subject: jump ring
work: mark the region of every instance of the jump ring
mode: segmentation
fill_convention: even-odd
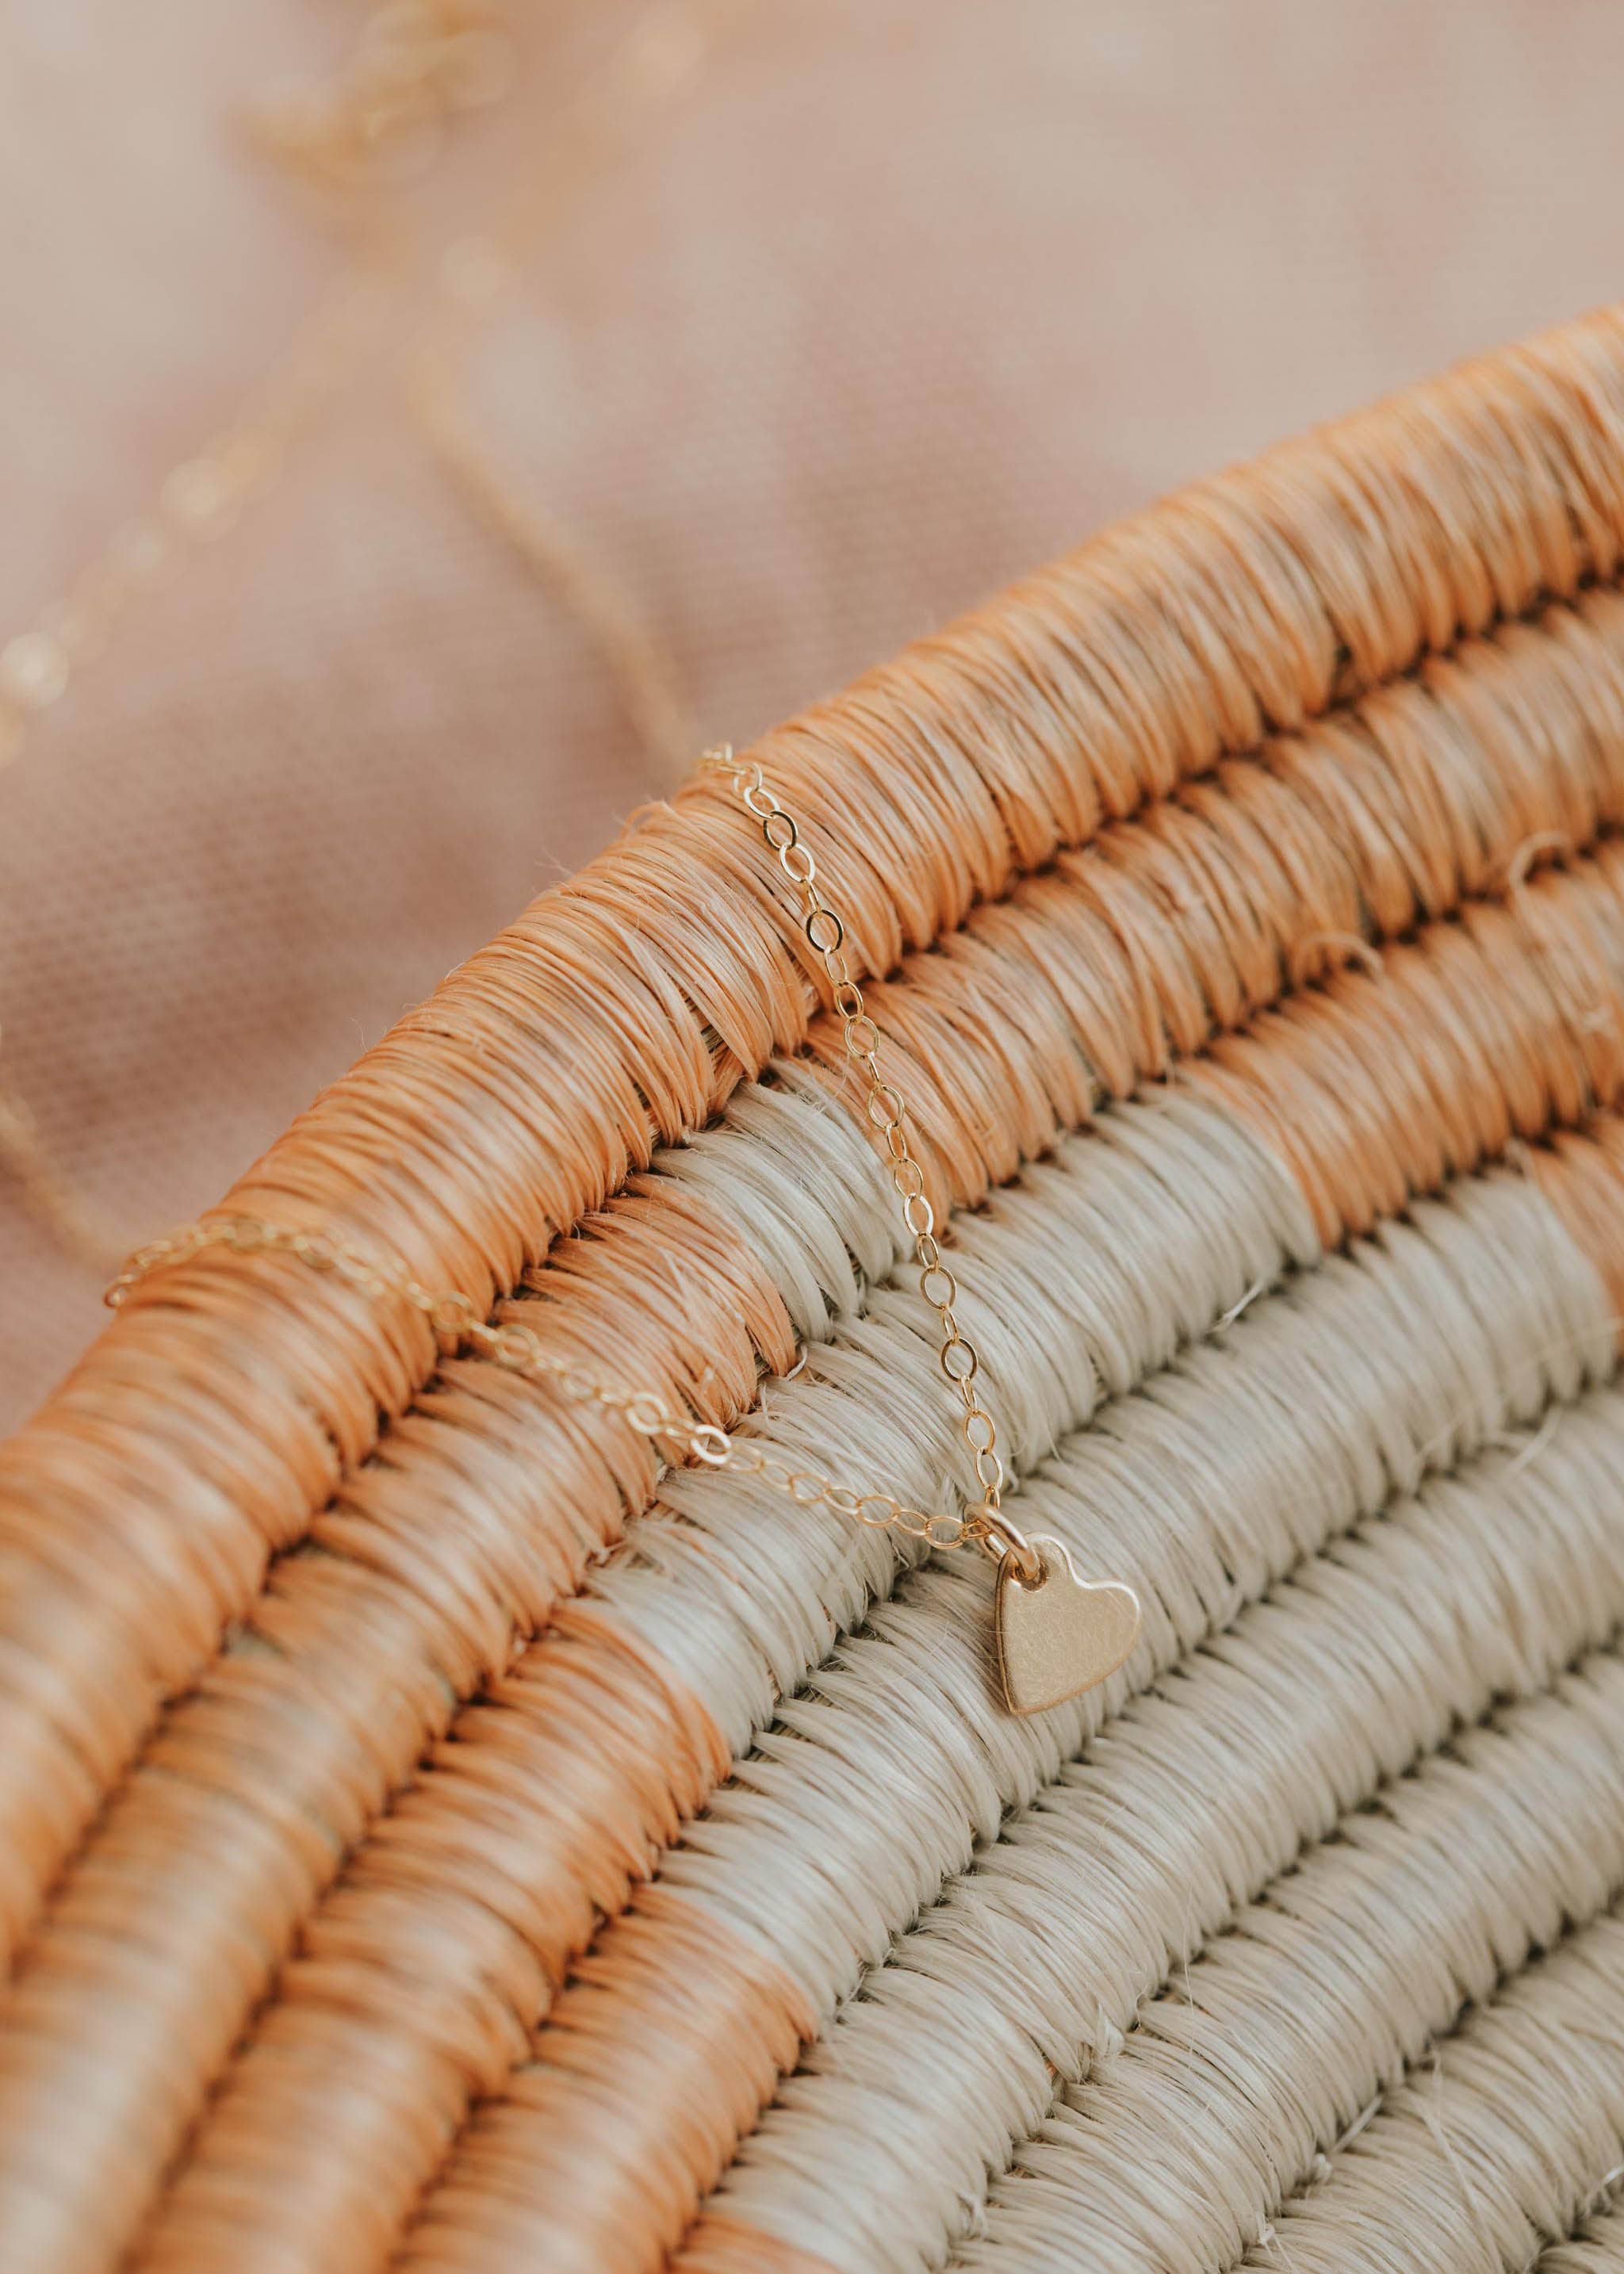
[[[540,1353],[540,1345],[533,1331],[521,1324],[509,1322],[496,1329],[492,1338],[492,1354],[499,1365],[514,1371],[523,1371],[533,1365]]]
[[[979,1538],[985,1540],[995,1560],[1009,1554],[1016,1559],[1016,1576],[1025,1586],[1034,1585],[1043,1576],[1043,1562],[1022,1531],[990,1500],[975,1511],[972,1520]]]
[[[956,1276],[943,1263],[928,1264],[921,1272],[919,1283],[920,1292],[925,1302],[940,1311],[951,1310],[958,1291]]]
[[[865,1020],[864,1000],[860,989],[855,981],[848,979],[838,983],[834,990],[833,1007],[847,1024],[847,1048],[851,1049],[850,1035],[852,1028]],[[874,1035],[874,1044],[878,1043],[877,1029]],[[867,1046],[864,1046],[863,1054],[868,1054]]]
[[[973,1382],[978,1370],[978,1359],[971,1344],[956,1331],[945,1342],[939,1354],[940,1367],[947,1379],[960,1387]]]
[[[836,911],[823,902],[807,915],[804,926],[805,935],[811,945],[820,954],[830,957],[838,953],[843,944],[844,927]]]
[[[973,1454],[992,1451],[996,1444],[996,1427],[992,1418],[984,1409],[978,1406],[967,1412],[963,1427],[965,1441]]]

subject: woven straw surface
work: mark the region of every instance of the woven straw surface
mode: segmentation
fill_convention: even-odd
[[[1619,2268],[1624,2135],[1624,1392],[1612,1387],[1624,1282],[1624,318],[1612,312],[1458,373],[1125,523],[767,741],[759,753],[842,902],[938,1201],[1032,1521],[1142,1592],[1144,1640],[1101,1693],[1023,1723],[988,1689],[986,1568],[915,1552],[726,1473],[656,1474],[645,1441],[489,1364],[438,1357],[424,1323],[288,1260],[209,1251],[152,1280],[0,1464],[7,1743],[0,1756],[0,1908],[12,1970],[0,2022],[0,2233],[25,2274],[467,2274],[903,2269]],[[281,1223],[319,1223],[533,1327],[551,1347],[850,1477],[933,1495],[963,1485],[885,1178],[838,1081],[839,1042],[749,825],[717,785],[695,783],[453,976],[241,1180],[230,1205]]]

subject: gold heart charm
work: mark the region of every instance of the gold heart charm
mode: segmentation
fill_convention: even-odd
[[[1051,1535],[1035,1535],[1027,1543],[1043,1565],[1038,1581],[1024,1585],[1018,1574],[1019,1556],[1008,1551],[1000,1558],[995,1594],[995,1633],[1000,1673],[1006,1702],[1011,1713],[1024,1715],[1040,1713],[1099,1684],[1126,1660],[1138,1638],[1143,1619],[1137,1596],[1130,1587],[1117,1582],[1093,1584],[1078,1579],[1065,1544]]]

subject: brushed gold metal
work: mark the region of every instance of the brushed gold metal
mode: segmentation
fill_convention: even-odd
[[[1137,1594],[1122,1582],[1090,1583],[1078,1577],[1065,1544],[1051,1535],[1033,1535],[1027,1543],[1041,1562],[1041,1576],[1035,1584],[1024,1584],[1014,1555],[1001,1558],[995,1595],[995,1637],[1001,1681],[1008,1711],[1023,1715],[1042,1712],[1099,1684],[1123,1663],[1136,1645],[1143,1623]]]

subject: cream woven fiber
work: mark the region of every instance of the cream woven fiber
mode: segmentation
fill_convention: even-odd
[[[0,1910],[14,1965],[0,2021],[0,2265],[15,2274],[1222,2274],[1243,2264],[1299,2274],[1588,2274],[1624,2262],[1624,1390],[1615,1381],[1624,1291],[1624,328],[1616,312],[1460,376],[1153,516],[899,665],[769,750],[852,907],[908,945],[866,994],[916,1124],[1030,1525],[1143,1596],[1142,1645],[1102,1690],[1029,1721],[1002,1712],[988,1678],[989,1570],[699,1468],[660,1476],[646,1442],[539,1381],[443,1351],[331,1275],[215,1248],[144,1283],[99,1352],[0,1463],[11,1750],[0,1762]],[[752,1432],[806,1465],[931,1503],[967,1482],[888,1184],[838,1079],[838,1029],[799,988],[749,824],[700,785],[467,969],[239,1186],[234,1206],[339,1214],[349,1235],[486,1283],[557,1352]],[[661,859],[675,845],[693,921],[762,990],[744,1013],[690,960],[617,1064],[570,956],[626,906],[613,1016],[664,984]],[[944,815],[981,775],[932,738],[931,700],[963,701],[972,666],[1031,728],[984,745],[1007,870],[930,807],[908,861],[879,822],[908,783]],[[1077,770],[1071,829],[1014,795],[1053,701],[1058,752],[1152,749],[1112,803]],[[1076,656],[1142,667],[1084,735],[1056,689]],[[1180,623],[1212,633],[1176,699],[1144,659],[1177,644],[1161,570],[1186,567]],[[575,1096],[580,1185],[520,1146]],[[1374,497],[1394,498],[1387,583],[1349,564]],[[1208,574],[1212,529],[1243,531],[1256,584]],[[891,763],[837,753],[882,719]],[[616,1156],[620,1113],[668,1141]]]
[[[1602,1290],[1513,1178],[1470,1179],[1401,1231],[1280,1282],[1303,1229],[1258,1162],[1229,1158],[1199,1118],[1129,1109],[1035,1179],[1031,1212],[995,1207],[974,1250],[978,1283],[1050,1291],[1042,1325],[1119,1388],[1085,1430],[1061,1382],[1021,1422],[1023,1448],[1055,1447],[1027,1492],[1032,1517],[1155,1593],[1157,1629],[1139,1675],[1056,1733],[1001,1721],[986,1700],[964,1575],[916,1571],[791,1706],[666,1867],[668,1879],[766,1942],[819,2014],[824,2033],[745,2147],[713,2205],[838,2267],[1228,2267],[1328,2175],[1326,2153],[1416,2061],[1540,1940],[1604,1909],[1624,1866],[1617,1786],[1624,1675],[1605,1649],[1624,1589],[1619,1484],[1624,1399],[1595,1387],[1611,1338]],[[1543,2125],[1524,2240],[1560,2206],[1559,2231],[1614,2172],[1624,2074],[1613,2048],[1605,2121],[1582,2088]],[[1452,2249],[1394,2263],[1457,2265],[1463,2202],[1448,2142],[1438,2140],[1432,2215]],[[716,1630],[667,1586],[658,1640],[693,1676]],[[1331,2266],[1387,2263],[1317,2195]],[[1110,1224],[1126,1268],[1102,1298],[1075,1267]],[[1169,1368],[1154,1364],[1199,1319],[1204,1327]],[[968,1724],[981,1741],[972,1766],[954,1731]],[[1514,1285],[1541,1290],[1533,1309],[1506,1303]],[[703,2240],[677,2263],[712,2263]]]

